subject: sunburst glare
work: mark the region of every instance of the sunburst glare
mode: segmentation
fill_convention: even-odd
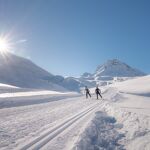
[[[10,47],[9,43],[6,39],[2,38],[0,38],[0,52],[3,53],[8,51]]]

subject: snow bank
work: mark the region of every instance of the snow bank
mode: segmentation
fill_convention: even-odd
[[[117,83],[112,85],[108,87],[104,93],[104,96],[108,102],[103,105],[104,110],[110,115],[115,117],[119,123],[123,124],[123,128],[121,130],[125,135],[124,142],[125,148],[128,150],[146,150],[150,149],[150,97],[150,76],[144,76],[146,77],[142,77],[126,81],[121,83]]]
[[[150,118],[149,116],[141,115],[138,114],[130,111],[129,110],[125,110],[121,108],[116,107],[115,104],[113,107],[112,104],[107,103],[104,107],[104,110],[110,115],[115,116],[118,122],[122,124],[123,124],[122,132],[124,132],[125,136],[126,136],[124,140],[124,144],[126,145],[126,149],[131,150],[129,149],[135,150],[139,150],[143,149],[144,146],[142,147],[139,145],[144,145],[144,144],[145,142],[145,147],[148,145],[146,144],[150,142]],[[138,142],[137,142],[140,138],[141,140]],[[132,149],[131,147],[132,144]]]
[[[18,87],[6,84],[0,83],[0,88],[6,88],[4,87],[13,88],[20,88]]]
[[[150,75],[142,77],[139,77],[135,79],[129,80],[119,83],[115,83],[112,85],[110,86],[115,87],[118,89],[118,90],[122,92],[134,94],[146,96],[150,96]]]
[[[21,96],[26,97],[31,96],[46,95],[50,95],[54,94],[61,95],[59,94],[64,95],[62,94],[66,95],[64,94],[71,94],[69,92],[67,93],[68,92],[64,93],[55,91],[32,91],[28,92],[20,92],[6,93],[0,94],[0,98],[4,98],[15,97],[23,97]]]
[[[122,137],[124,137],[124,135],[118,132],[117,129],[122,127],[122,125],[121,124],[117,124],[115,118],[109,116],[108,117],[106,113],[100,111],[98,112],[97,112],[95,117],[89,126],[81,136],[81,138],[77,144],[74,148],[74,149],[79,150],[103,150],[114,149],[112,150],[118,149],[123,150],[123,145],[119,144],[119,142]]]

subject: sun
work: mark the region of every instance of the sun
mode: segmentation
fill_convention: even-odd
[[[7,52],[9,49],[9,44],[7,40],[2,38],[0,38],[0,52]]]

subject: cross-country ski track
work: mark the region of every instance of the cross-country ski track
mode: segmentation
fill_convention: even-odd
[[[98,100],[94,97],[90,99],[86,99],[82,96],[78,96],[73,98],[68,98],[57,101],[53,101],[46,103],[36,104],[23,106],[19,106],[15,107],[12,104],[12,107],[0,109],[0,123],[1,133],[5,133],[5,136],[2,135],[1,140],[1,145],[0,149],[4,150],[8,149],[21,150],[36,150],[40,149],[47,150],[62,149],[66,150],[72,149],[80,136],[84,131],[87,126],[94,117],[96,112],[101,110],[102,105],[106,102]]]
[[[79,113],[78,113],[70,118],[66,119],[65,121],[61,123],[57,126],[49,130],[45,133],[39,137],[30,142],[22,147],[21,147],[18,149],[24,150],[28,149],[34,150],[43,149],[41,148],[47,145],[45,144],[49,144],[50,146],[50,143],[53,139],[58,137],[59,135],[60,134],[66,130],[67,130],[76,123],[80,123],[81,120],[85,118],[85,117],[90,116],[91,113],[95,113],[98,107],[102,106],[101,105],[96,103],[96,104],[93,105],[84,110]]]

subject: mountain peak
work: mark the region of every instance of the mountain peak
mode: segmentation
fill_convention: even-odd
[[[136,69],[131,67],[125,63],[120,61],[121,60],[116,59],[113,59],[106,61],[106,63],[104,63],[104,64],[97,67],[95,74],[95,76],[104,76],[119,77],[128,77],[141,76],[146,75],[146,74]]]
[[[110,59],[106,61],[103,65],[99,65],[97,69],[102,66],[106,66],[119,65],[124,65],[128,66],[128,65],[121,61],[117,59]]]
[[[106,63],[123,63],[118,59],[110,59],[106,61],[108,62]]]

